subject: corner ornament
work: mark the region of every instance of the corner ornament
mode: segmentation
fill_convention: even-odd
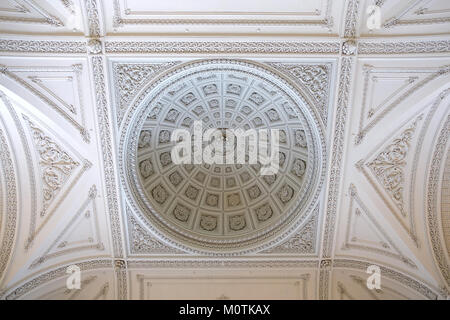
[[[102,52],[102,44],[100,40],[98,39],[89,39],[87,43],[87,50],[89,54],[95,54],[93,55],[101,54]]]
[[[357,52],[357,44],[355,40],[347,40],[342,43],[342,54],[345,55],[355,55]]]

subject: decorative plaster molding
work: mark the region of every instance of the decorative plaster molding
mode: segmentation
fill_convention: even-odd
[[[94,55],[103,53],[102,52],[102,42],[98,39],[90,39],[87,41],[87,45],[86,45],[88,53]]]
[[[141,220],[161,239],[165,242],[193,253],[205,254],[226,255],[241,255],[246,253],[260,251],[279,242],[280,232],[286,235],[294,231],[300,224],[304,217],[303,215],[294,223],[289,224],[289,229],[284,232],[283,228],[287,227],[286,221],[294,218],[295,217],[286,215],[287,220],[276,223],[258,231],[252,238],[246,238],[242,244],[240,240],[227,237],[222,237],[211,240],[211,236],[207,235],[201,237],[197,234],[192,238],[190,229],[180,228],[166,219],[162,220],[158,218],[158,212],[153,210],[151,214],[142,217],[142,203],[146,201],[146,208],[152,208],[156,205],[160,206],[168,200],[167,187],[156,195],[164,195],[157,204],[143,194],[142,184],[125,180],[128,177],[134,181],[138,181],[137,167],[133,168],[129,165],[135,163],[135,158],[139,152],[137,147],[139,132],[134,130],[133,126],[140,126],[146,120],[147,114],[154,105],[146,97],[150,94],[154,96],[160,92],[153,92],[152,88],[170,76],[178,75],[181,71],[196,70],[192,66],[203,69],[207,71],[211,68],[217,68],[217,64],[224,64],[228,70],[239,70],[252,77],[258,77],[270,75],[275,75],[263,65],[241,60],[222,60],[212,59],[210,60],[196,60],[178,69],[174,69],[167,77],[150,84],[135,101],[124,121],[123,128],[119,142],[120,170],[121,181],[126,195],[134,212],[140,215]],[[266,80],[275,81],[272,85],[279,90],[288,90],[291,95],[294,89],[288,82],[277,76],[276,80]],[[311,143],[308,143],[308,154],[313,158],[324,160],[318,154],[313,155],[320,150]],[[311,190],[307,193],[314,192],[314,199],[308,200],[308,213],[312,208],[319,193]],[[128,134],[133,135],[126,145],[122,143]],[[172,240],[175,230],[178,234],[177,241]],[[309,111],[314,119],[318,120],[313,112]],[[125,173],[132,168],[133,173]],[[323,176],[321,173],[320,183],[322,183]],[[311,170],[319,169],[310,166]],[[304,107],[311,108],[307,103]],[[321,149],[326,147],[321,143]],[[318,139],[311,136],[311,140]],[[289,210],[294,210],[292,205]],[[150,218],[153,223],[148,223]],[[262,240],[267,239],[267,244]],[[146,102],[142,104],[144,97]],[[295,101],[300,98],[296,96]],[[320,139],[324,142],[320,134]],[[302,188],[302,192],[307,191]]]
[[[88,32],[90,37],[98,38],[98,37],[102,36],[102,28],[100,20],[99,10],[99,6],[97,0],[84,0],[85,8],[87,17],[88,27]]]
[[[450,17],[442,17],[442,18],[420,19],[406,20],[402,20],[395,18],[389,20],[385,23],[383,25],[384,28],[391,28],[395,26],[402,26],[419,25],[436,24],[449,23],[450,21]]]
[[[334,236],[334,231],[336,227],[336,218],[340,184],[341,178],[342,163],[344,152],[344,142],[347,118],[347,112],[350,102],[351,81],[354,58],[350,57],[343,57],[341,60],[338,89],[338,94],[336,110],[336,117],[332,149],[330,150],[331,163],[330,172],[331,172],[328,185],[328,194],[324,228],[323,235],[322,256],[325,258],[330,258],[332,254],[332,248]]]
[[[392,102],[423,80],[425,74],[434,74],[437,70],[434,68],[421,69],[420,72],[416,69],[396,68],[391,68],[375,67],[371,65],[364,64],[362,68],[363,73],[364,83],[362,94],[362,105],[358,130],[360,132],[364,130],[380,113],[384,111],[386,107],[389,107]],[[393,91],[383,92],[379,94],[384,98],[381,103],[374,104],[372,99],[376,98],[374,92],[378,83],[381,87],[384,81],[393,81],[391,80],[401,81],[403,84]],[[355,139],[360,143],[359,136]]]
[[[366,279],[364,279],[358,276],[352,275],[350,275],[350,277],[353,281],[355,283],[361,287],[364,290],[375,300],[383,300],[383,296],[379,296],[381,295],[385,292],[390,292],[400,297],[405,300],[410,300],[410,298],[399,292],[398,291],[388,287],[384,284],[381,289],[378,289],[372,290],[367,287],[367,284]]]
[[[175,19],[124,19],[120,18],[114,20],[114,27],[120,27],[127,24],[142,25],[153,25],[151,24],[168,25],[186,24],[193,25],[238,25],[257,26],[261,25],[276,26],[318,26],[330,29],[333,27],[333,19],[330,17],[329,19],[319,20],[283,20],[267,19],[263,20],[251,19],[185,19],[181,20]]]
[[[402,125],[402,131],[393,138],[389,135],[389,140],[382,143],[383,147],[379,146],[367,156],[356,163],[356,167],[360,170],[394,215],[418,248],[419,244],[415,228],[414,213],[404,207],[405,170],[410,158],[409,152],[412,140],[414,136],[418,122],[423,120],[423,114],[419,114],[405,129]],[[409,224],[403,220],[408,219]]]
[[[273,269],[274,268],[318,268],[319,264],[318,260],[282,259],[271,260],[267,259],[248,260],[234,259],[233,260],[227,259],[201,259],[203,258],[195,259],[172,259],[163,260],[159,259],[135,260],[129,259],[127,264],[129,269],[137,269],[180,268],[221,268],[225,269],[234,268],[238,269],[243,268],[250,268],[254,269],[267,268]]]
[[[41,174],[41,180],[43,199],[42,209],[40,213],[41,217],[45,216],[48,208],[56,197],[65,184],[80,165],[78,161],[74,160],[72,155],[63,149],[60,145],[47,135],[39,128],[27,117],[23,116],[26,123],[27,123],[36,153],[38,161],[38,167]]]
[[[417,19],[401,19],[411,13],[415,9],[417,10],[413,13],[417,16],[423,16],[432,12],[429,8],[423,7],[429,4],[424,2],[420,0],[416,1],[408,2],[404,8],[400,12],[400,13],[390,18],[381,24],[383,28],[390,28],[400,26],[422,25],[433,24],[439,24],[446,23],[450,22],[450,17],[440,17]],[[444,13],[449,9],[444,9],[440,10],[438,9],[436,13]],[[381,8],[385,3],[384,1],[377,5]],[[417,9],[419,3],[421,6]]]
[[[330,279],[332,264],[332,260],[330,259],[325,259],[320,261],[319,270],[319,300],[328,300],[330,287]]]
[[[310,255],[316,253],[317,237],[317,230],[319,215],[319,210],[320,206],[318,203],[313,213],[302,228],[290,238],[278,245],[274,247],[267,250],[261,252],[261,253],[276,254],[295,254],[299,255],[306,254]]]
[[[72,14],[73,14],[77,13],[75,11],[75,6],[73,1],[71,0],[60,0],[60,1],[65,8]]]
[[[51,300],[53,294],[59,294],[63,295],[66,300],[73,300],[82,293],[87,286],[93,282],[99,277],[95,275],[92,275],[82,279],[80,282],[80,289],[69,289],[68,290],[67,285],[63,286],[39,296],[36,300]],[[62,300],[61,296],[56,297],[60,300]]]
[[[442,162],[444,161],[447,154],[448,147],[447,147],[450,134],[450,115],[447,115],[447,117],[437,139],[434,150],[428,175],[426,206],[426,215],[430,237],[432,243],[433,253],[442,275],[448,287],[450,284],[450,269],[445,250],[445,246],[441,239],[444,239],[442,235],[442,228],[439,222],[438,212],[439,200],[438,196],[439,192],[438,188],[441,175]]]
[[[384,41],[380,42],[371,40],[358,40],[358,54],[373,55],[382,54],[391,55],[396,54],[439,53],[446,53],[450,52],[450,40],[419,41]]]
[[[365,164],[370,169],[384,189],[389,195],[400,211],[402,215],[406,215],[405,209],[403,192],[405,179],[405,174],[404,170],[407,164],[406,160],[411,146],[411,142],[415,133],[418,121],[422,120],[423,116],[421,114],[413,123],[381,150],[375,157]]]
[[[104,168],[103,177],[105,181],[107,205],[110,223],[114,258],[123,258],[125,255],[123,247],[123,235],[121,227],[121,220],[119,208],[120,202],[116,182],[116,167],[114,163],[114,157],[111,115],[106,92],[107,80],[105,79],[104,60],[102,56],[96,55],[91,57],[91,62],[95,94],[96,106],[102,153],[103,163]],[[101,19],[97,0],[85,0],[86,14],[88,16],[89,36],[97,38],[102,35]],[[126,267],[117,262],[122,260],[115,260],[115,270],[118,298],[122,300],[127,299],[127,276]],[[90,54],[99,54],[103,52],[102,43],[99,39],[91,39],[88,43],[88,49]]]
[[[23,53],[31,53],[66,54],[82,54],[86,53],[86,41],[67,41],[25,40],[0,39],[0,52],[7,52],[14,53],[18,52]]]
[[[85,172],[92,167],[92,163],[88,160],[83,158],[73,149],[67,146],[72,151],[71,156],[53,139],[48,136],[39,128],[26,116],[22,115],[29,128],[31,137],[34,143],[35,151],[39,160],[39,165],[41,177],[42,193],[42,198],[43,202],[40,214],[42,221],[39,225],[36,224],[37,220],[37,212],[31,212],[31,219],[29,236],[25,245],[26,250],[30,248],[35,238],[46,224],[74,186]],[[78,160],[73,160],[74,154]]]
[[[439,94],[433,102],[430,110],[427,115],[416,143],[416,148],[413,159],[411,172],[413,173],[410,183],[410,191],[409,195],[410,199],[410,205],[409,209],[411,212],[415,212],[415,203],[413,193],[415,187],[417,187],[416,183],[417,169],[420,164],[419,161],[419,157],[421,156],[424,139],[429,126],[432,119],[442,102],[450,93],[450,88],[447,88],[442,91]]]
[[[156,238],[151,236],[132,216],[132,214],[127,205],[128,228],[130,251],[131,254],[172,254],[181,254],[186,253],[178,249],[169,246],[160,241]]]
[[[317,108],[320,113],[322,121],[325,127],[327,126],[328,116],[328,106],[330,98],[331,74],[332,64],[315,64],[272,62],[265,62],[270,66],[282,72],[292,78],[296,83],[309,92],[312,97],[315,101],[315,106],[317,103]]]
[[[347,38],[352,38],[356,37],[356,32],[360,0],[348,0],[348,1],[345,18],[344,23],[344,37]]]
[[[125,260],[117,259],[115,260],[114,261],[114,268],[117,281],[117,295],[119,300],[126,300],[128,299],[127,280],[127,261]]]
[[[340,46],[339,41],[315,42],[296,42],[292,41],[274,42],[252,41],[251,44],[235,42],[163,42],[144,41],[140,42],[130,41],[105,41],[105,46],[107,53],[221,53],[265,53],[282,54],[296,53],[339,54]],[[357,51],[359,55],[384,54],[388,55],[397,54],[442,53],[450,53],[450,40],[418,41],[388,41],[378,42],[374,40],[363,40],[358,40]],[[61,54],[86,54],[86,41],[26,40],[0,39],[0,52],[42,53]]]
[[[450,195],[450,189],[449,185],[450,177],[450,148],[445,159],[441,180],[442,182],[440,193],[440,218],[444,239],[444,243],[447,250],[448,255],[450,256],[450,227],[448,221],[450,221],[450,207],[449,203]]]
[[[342,44],[342,54],[347,56],[356,55],[357,53],[357,45],[356,41],[352,40],[344,40]]]
[[[295,276],[291,276],[287,279],[294,281],[292,285],[298,288],[298,298],[302,300],[308,300],[308,286],[311,279],[311,273],[305,273]],[[156,279],[159,285],[164,285],[160,279],[150,276],[143,274],[137,274],[135,278],[139,285],[139,300],[147,300],[150,292],[147,291],[147,296],[145,289],[149,290],[150,286],[151,288],[154,283]],[[258,277],[258,284],[262,285],[266,284],[264,277]],[[223,294],[215,300],[228,300],[231,298]],[[251,276],[247,278],[240,277],[240,281],[246,281],[243,279],[253,279],[253,277]],[[214,281],[210,282],[202,277],[199,279],[205,280],[209,283],[213,284],[215,279],[210,279]],[[168,280],[171,281],[170,277]],[[184,278],[182,281],[185,282]]]
[[[50,259],[75,252],[78,252],[83,250],[96,249],[101,251],[104,250],[104,246],[100,238],[100,232],[98,222],[97,211],[95,201],[97,194],[97,190],[95,184],[89,189],[88,197],[84,202],[80,208],[44,253],[38,258],[33,261],[29,267],[31,269],[36,267]],[[84,241],[77,241],[78,245],[76,246],[70,246],[66,248],[71,243],[67,243],[63,238],[68,232],[80,219],[94,219],[93,224],[93,234],[91,238],[84,239]],[[89,204],[91,204],[92,212],[88,209]]]
[[[109,110],[106,95],[106,83],[103,63],[104,65],[103,57],[95,55],[92,59],[92,68],[95,92],[97,114],[101,139],[100,141],[104,165],[104,177],[106,185],[106,195],[108,208],[110,219],[113,242],[113,251],[116,258],[124,257],[123,250],[122,234],[120,222],[119,203],[115,174],[115,167],[113,158],[112,139],[111,132],[112,134]]]
[[[128,107],[137,92],[138,92],[159,73],[172,67],[180,63],[179,61],[171,61],[173,62],[149,63],[114,63],[112,67],[113,69],[113,75],[116,91],[115,95],[117,124],[119,126]]]
[[[163,41],[159,42],[153,41],[105,41],[105,49],[106,53],[116,54],[121,53],[205,53],[210,54],[219,53],[223,54],[227,53],[268,54],[298,54],[302,53],[319,54],[338,54],[340,51],[340,42],[336,41],[310,42],[286,41],[213,41],[197,41],[193,42],[181,41]]]
[[[0,173],[3,173],[3,179],[0,178],[0,184],[4,181],[4,186],[6,199],[1,200],[2,194],[0,196],[1,211],[0,228],[4,230],[0,235],[4,234],[1,238],[0,263],[0,283],[1,283],[5,270],[6,270],[14,243],[16,232],[16,226],[18,215],[18,206],[17,191],[16,174],[14,168],[14,164],[13,157],[10,151],[8,141],[6,135],[0,127],[0,162],[2,169]],[[0,124],[4,120],[0,118]],[[6,204],[5,208],[2,203]]]
[[[21,143],[23,148],[26,160],[26,163],[28,170],[30,193],[31,204],[30,208],[31,212],[36,213],[37,211],[37,187],[35,175],[35,170],[34,170],[30,147],[23,127],[16,112],[14,107],[10,102],[6,94],[0,91],[0,98],[6,107],[8,111],[14,122],[16,128],[20,136]],[[34,228],[31,224],[30,228],[29,235],[32,235],[34,231]]]
[[[374,216],[363,202],[359,195],[355,186],[351,184],[349,189],[350,197],[350,205],[346,231],[345,242],[342,249],[344,250],[353,248],[357,249],[370,251],[379,254],[397,259],[404,263],[409,267],[417,269],[416,264],[402,253],[395,243],[384,230],[382,226],[378,223]],[[356,215],[365,215],[370,223],[376,230],[377,233],[382,237],[380,240],[382,248],[372,246],[358,243],[358,239],[350,239],[350,233],[351,223],[355,216]],[[353,213],[356,208],[355,215]],[[390,250],[396,251],[394,252],[388,250]]]

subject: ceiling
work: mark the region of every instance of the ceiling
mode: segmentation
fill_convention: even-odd
[[[450,141],[450,6],[447,0],[370,1],[363,0],[277,1],[186,1],[169,0],[159,3],[130,0],[1,0],[0,5],[0,297],[7,299],[153,299],[157,298],[262,299],[448,299],[450,286]],[[166,157],[172,146],[167,137],[175,128],[192,128],[193,120],[201,120],[206,128],[277,128],[285,131],[279,154],[281,168],[276,176],[259,176],[255,165],[174,165]],[[67,267],[77,265],[82,271],[81,290],[66,289]],[[382,282],[380,290],[368,290],[366,269],[373,264],[380,268]],[[379,28],[368,28],[373,4],[381,18]]]

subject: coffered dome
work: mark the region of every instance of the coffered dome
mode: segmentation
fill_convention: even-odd
[[[206,60],[187,64],[175,69],[157,82],[149,85],[128,115],[126,129],[127,142],[124,146],[122,156],[128,175],[127,183],[131,202],[136,206],[147,226],[163,237],[186,249],[204,252],[236,253],[275,244],[302,224],[310,212],[311,202],[317,194],[322,160],[321,140],[315,115],[306,104],[300,93],[285,80],[260,65],[244,61],[232,60]],[[170,139],[173,131],[179,127],[192,131],[194,121],[201,121],[203,129],[212,128],[227,129],[278,129],[280,135],[279,160],[280,170],[274,175],[260,175],[261,163],[191,164],[174,164],[171,157],[171,151],[174,144]]]

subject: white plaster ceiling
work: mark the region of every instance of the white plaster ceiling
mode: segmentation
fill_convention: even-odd
[[[10,299],[138,299],[171,298],[406,299],[440,299],[448,297],[450,276],[448,237],[448,169],[450,94],[450,8],[447,0],[378,1],[281,1],[275,8],[272,1],[195,2],[170,0],[159,3],[127,0],[107,1],[93,0],[69,1],[0,0],[0,149],[0,297]],[[265,239],[255,237],[257,245],[229,248],[225,258],[219,244],[214,250],[205,249],[210,240],[235,236],[225,229],[228,214],[242,213],[251,228],[238,234],[243,238],[257,232],[253,211],[266,201],[285,213],[297,207],[277,198],[278,185],[272,189],[250,169],[231,167],[231,173],[216,172],[214,167],[197,167],[190,173],[182,167],[158,165],[158,156],[169,147],[160,144],[161,131],[182,127],[184,118],[201,119],[212,126],[242,126],[238,119],[254,127],[257,113],[264,126],[286,129],[286,161],[279,178],[292,184],[294,199],[309,182],[313,185],[304,205],[292,211],[292,227]],[[225,90],[218,91],[218,121],[202,88],[206,84],[228,84],[229,70],[217,72],[221,81],[190,79],[186,88],[159,110],[151,103],[145,114],[159,111],[138,127],[136,117],[165,83],[174,88],[181,83],[173,80],[184,71],[220,60],[249,66],[253,83],[235,79],[233,83],[250,88],[273,103],[262,107],[251,104],[245,94],[235,99],[238,105],[248,101],[251,112],[247,115],[238,106],[227,113],[226,99],[233,99]],[[191,235],[198,232],[198,219],[185,226],[169,217],[171,228],[160,227],[137,202],[136,194],[130,193],[128,159],[138,170],[141,160],[152,159],[153,172],[143,181],[136,175],[136,183],[149,191],[143,195],[149,200],[156,185],[162,185],[168,196],[161,204],[150,200],[157,214],[168,214],[181,201],[192,210],[219,217],[223,228],[216,234],[200,231],[204,239],[186,246],[186,239],[170,232],[176,227]],[[77,264],[83,271],[82,291],[64,290],[67,266]],[[382,268],[382,291],[371,291],[364,285],[367,266],[374,264]],[[370,32],[365,24],[367,6],[376,4],[381,8],[382,28]],[[197,104],[186,107],[179,101],[190,90],[195,91],[209,118],[194,112]],[[318,166],[308,182],[291,171],[297,155],[306,162],[306,172]],[[243,206],[236,209],[226,207],[225,196],[231,192],[239,195]],[[136,143],[144,130],[151,130],[150,146],[137,150]],[[293,98],[293,106],[304,110],[292,118],[280,100]],[[306,130],[307,148],[296,146],[295,129]],[[190,183],[203,192],[195,201],[184,196]],[[213,208],[207,205],[207,193],[219,195],[221,207]],[[258,186],[264,199],[249,199],[248,187]],[[184,182],[174,187],[169,176],[177,171]],[[180,112],[173,123],[166,119],[171,109]],[[246,185],[240,175],[244,169],[253,177]],[[234,178],[241,188],[227,187],[227,178]],[[200,171],[206,174],[202,183],[195,177]],[[185,291],[186,281],[197,290]]]

